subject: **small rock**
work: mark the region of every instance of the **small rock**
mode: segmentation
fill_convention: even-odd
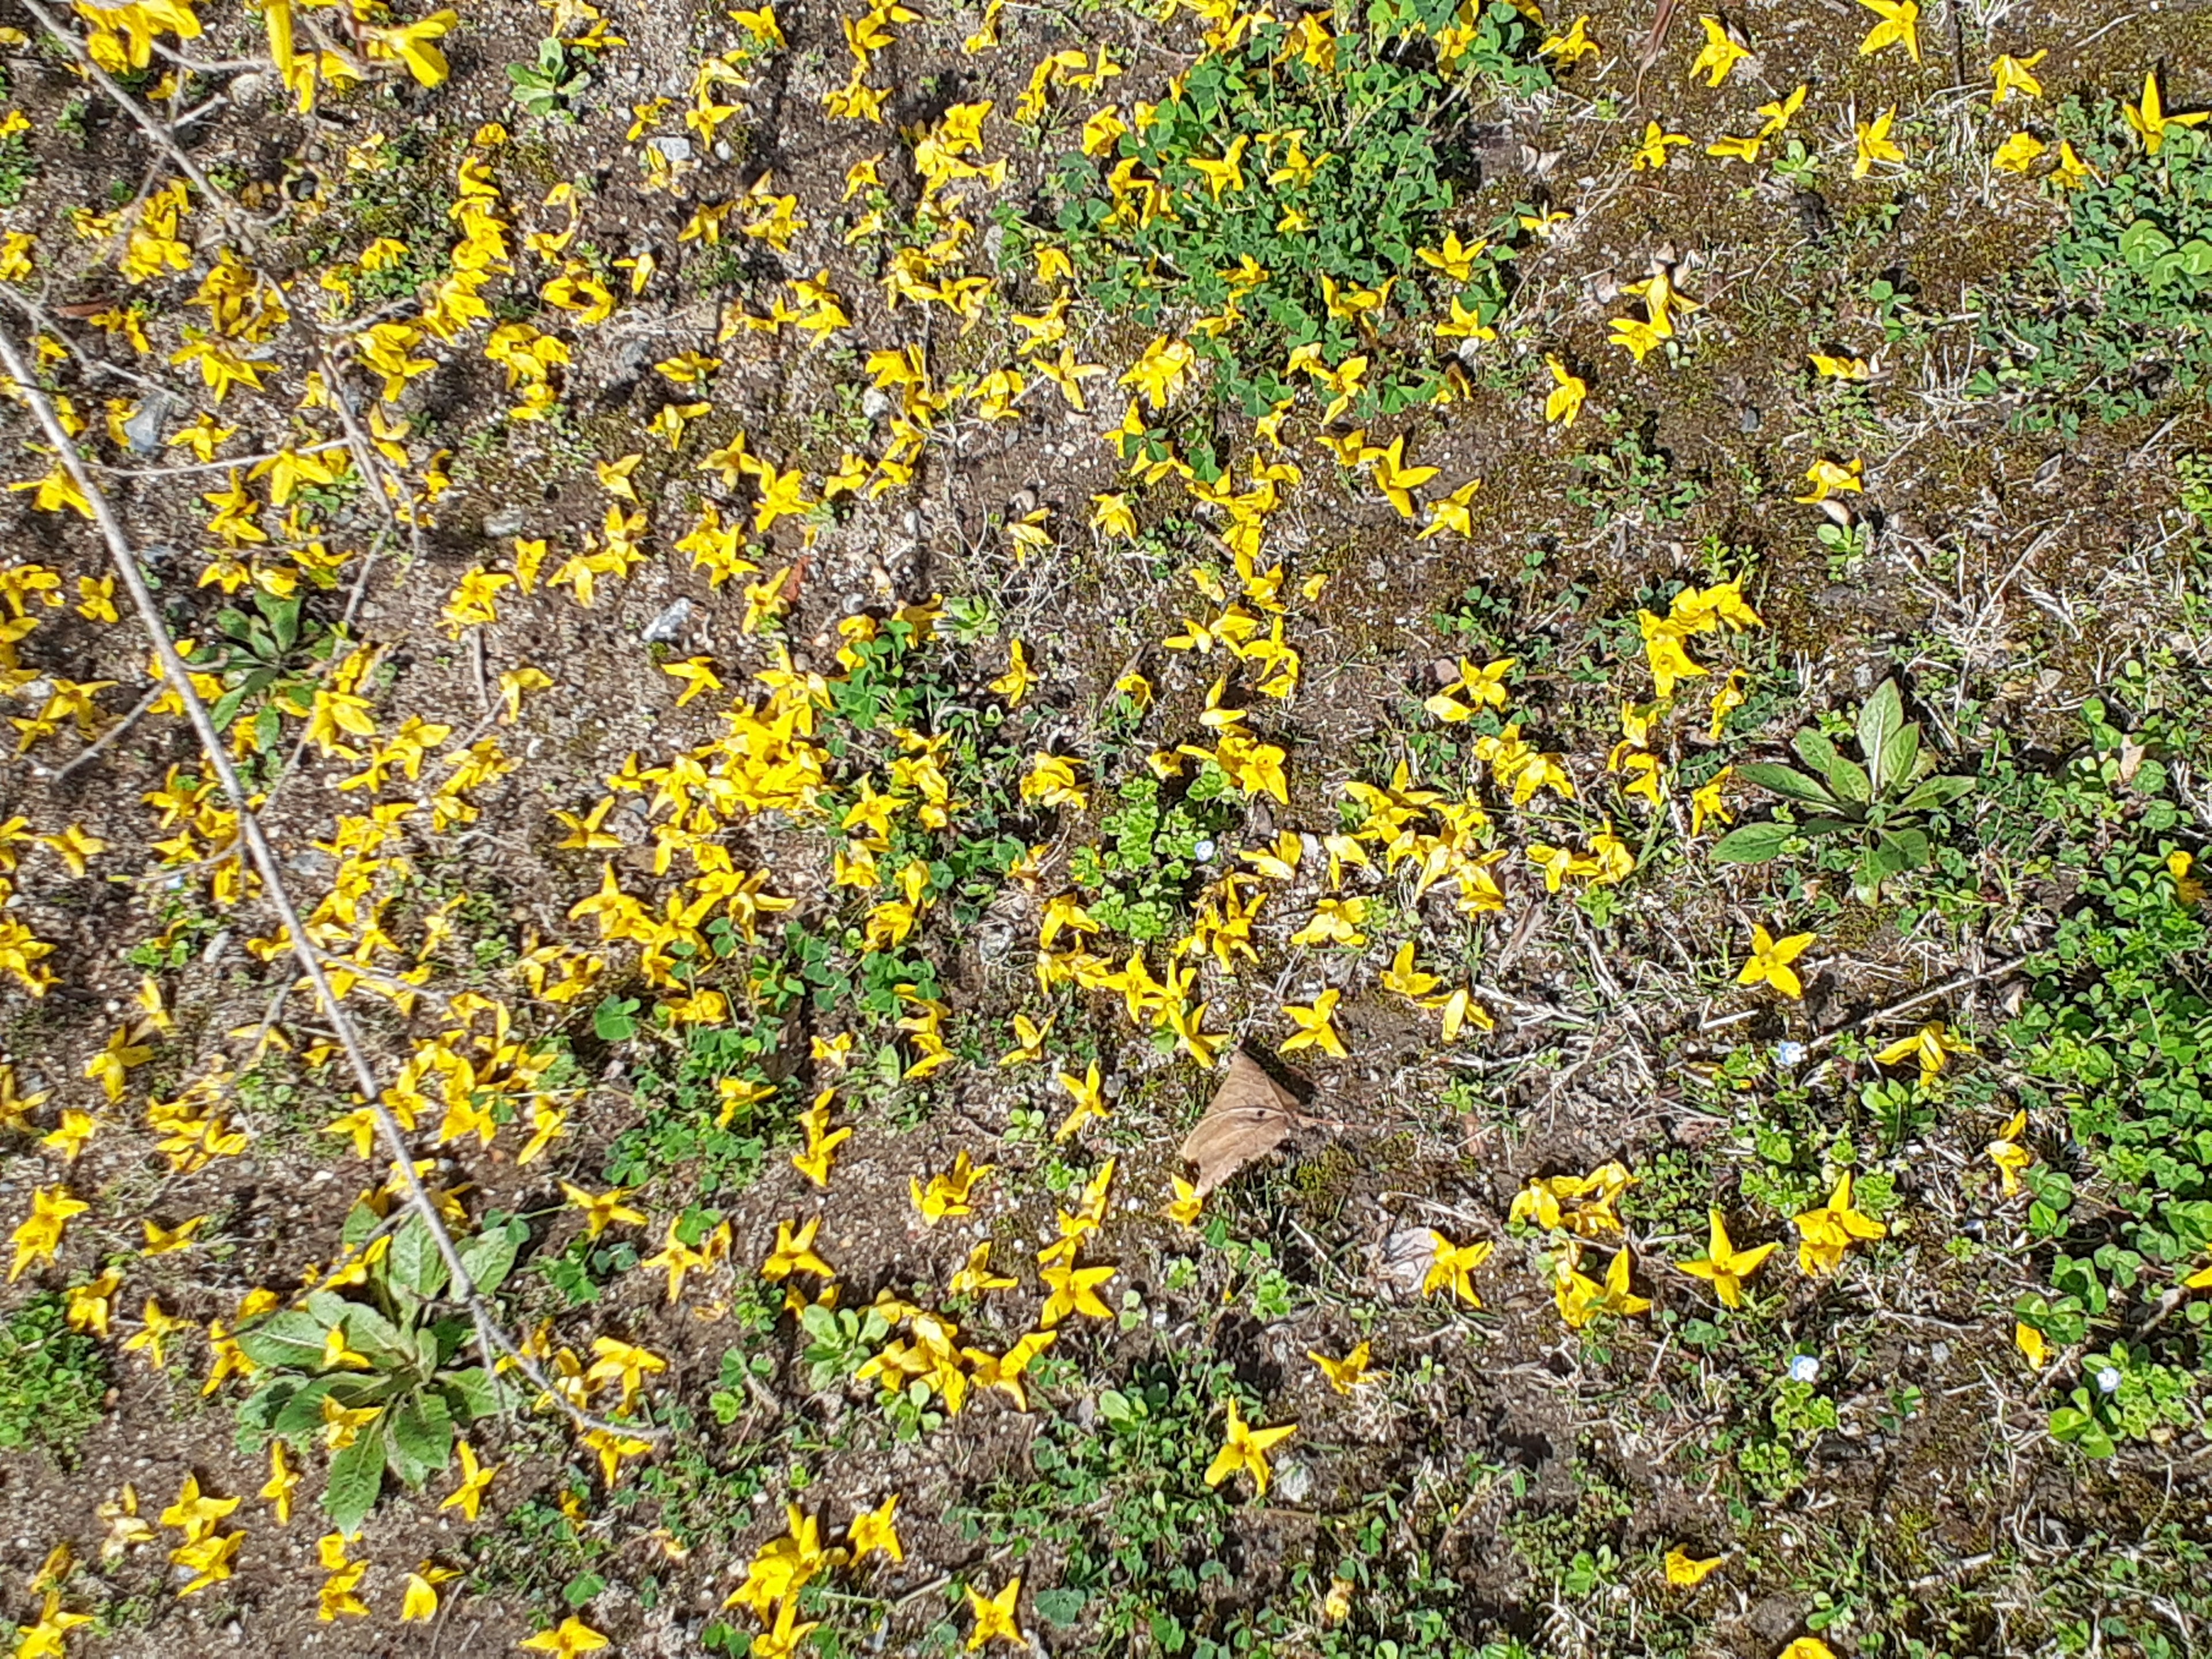
[[[501,539],[520,534],[526,526],[526,517],[520,507],[507,506],[486,515],[482,522],[482,532],[488,539]]]
[[[650,143],[665,160],[672,163],[684,163],[692,159],[693,147],[690,140],[679,135],[661,135],[651,139]]]
[[[1287,1462],[1277,1466],[1275,1472],[1275,1486],[1284,1502],[1291,1504],[1301,1503],[1310,1495],[1313,1486],[1313,1476],[1310,1467],[1303,1462]]]
[[[1035,511],[1039,504],[1039,497],[1034,489],[1024,487],[1014,493],[1009,501],[1006,510],[1008,517],[1013,519],[1024,518]]]
[[[919,509],[910,507],[902,517],[902,528],[908,538],[918,539],[923,532],[924,520]]]
[[[1372,1265],[1376,1277],[1408,1293],[1419,1289],[1436,1259],[1435,1234],[1426,1226],[1406,1226],[1396,1229],[1384,1240]]]
[[[226,94],[234,107],[243,110],[266,102],[271,84],[271,76],[258,71],[246,71],[237,76],[230,81],[225,89]]]
[[[687,633],[694,607],[690,597],[679,597],[657,617],[643,632],[642,640],[647,645],[678,643]]]
[[[860,401],[860,410],[866,417],[872,421],[883,418],[895,407],[894,400],[887,393],[878,387],[871,386],[863,392]]]
[[[122,427],[131,452],[143,454],[155,452],[161,448],[165,426],[170,408],[170,401],[167,395],[157,392],[149,395],[140,408]]]

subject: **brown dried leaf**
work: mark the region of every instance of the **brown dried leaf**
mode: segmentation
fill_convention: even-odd
[[[1183,1142],[1180,1156],[1199,1166],[1194,1188],[1199,1194],[1207,1194],[1249,1164],[1273,1151],[1291,1131],[1311,1121],[1298,1111],[1297,1100],[1241,1048],[1232,1054],[1228,1072],[1205,1115]]]

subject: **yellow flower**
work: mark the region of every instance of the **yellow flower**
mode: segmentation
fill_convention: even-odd
[[[2027,132],[2015,132],[2004,141],[1992,156],[1991,166],[1996,170],[2024,174],[2037,159],[2045,153],[2047,146]]]
[[[1345,1058],[1349,1055],[1333,1023],[1333,1014],[1341,993],[1332,988],[1321,993],[1310,1005],[1283,1004],[1280,1012],[1297,1027],[1297,1032],[1282,1043],[1280,1051],[1286,1054],[1307,1048],[1317,1048],[1335,1058]]]
[[[1555,33],[1547,38],[1538,47],[1538,55],[1556,58],[1562,68],[1570,66],[1585,57],[1595,57],[1600,53],[1599,45],[1587,36],[1588,15],[1577,15],[1565,34]]]
[[[1873,1056],[1878,1065],[1893,1066],[1910,1058],[1918,1060],[1923,1087],[1930,1084],[1946,1068],[1950,1054],[1974,1052],[1971,1044],[1950,1035],[1942,1021],[1929,1022],[1917,1031],[1886,1046]]]
[[[1182,1226],[1194,1226],[1202,1212],[1204,1195],[1197,1191],[1194,1184],[1181,1176],[1171,1177],[1175,1196],[1162,1208],[1161,1214]]]
[[[1186,342],[1162,336],[1152,340],[1129,370],[1116,383],[1134,386],[1152,409],[1163,409],[1183,383],[1197,357],[1195,352]]]
[[[1424,1295],[1448,1291],[1472,1307],[1483,1306],[1473,1286],[1472,1272],[1487,1260],[1495,1247],[1489,1240],[1478,1241],[1464,1246],[1455,1246],[1447,1237],[1431,1229],[1430,1236],[1433,1255],[1421,1286]]]
[[[1877,162],[1905,162],[1905,152],[1888,137],[1897,112],[1893,106],[1879,114],[1871,124],[1859,124],[1855,130],[1856,154],[1850,174],[1854,179],[1864,179]],[[1861,3],[1870,3],[1870,0],[1861,0]]]
[[[1026,1650],[1030,1640],[1019,1626],[1018,1613],[1022,1579],[1018,1573],[994,1595],[986,1596],[971,1585],[964,1590],[975,1622],[965,1647],[970,1651],[980,1650],[996,1638]]]
[[[896,1531],[893,1516],[899,1502],[899,1494],[892,1493],[875,1510],[855,1516],[848,1534],[852,1562],[856,1565],[874,1552],[885,1553],[896,1564],[903,1562],[903,1548]]]
[[[1629,1250],[1625,1247],[1615,1252],[1601,1285],[1577,1270],[1571,1255],[1562,1260],[1555,1279],[1555,1299],[1563,1320],[1573,1329],[1582,1329],[1600,1312],[1624,1317],[1649,1311],[1650,1300],[1633,1295],[1630,1289],[1632,1264]]]
[[[186,1219],[173,1230],[164,1230],[149,1218],[142,1218],[141,1223],[146,1241],[142,1253],[144,1256],[152,1257],[191,1249],[195,1241],[194,1237],[209,1218],[204,1215]]]
[[[1861,1213],[1852,1206],[1852,1176],[1847,1170],[1839,1176],[1838,1184],[1826,1206],[1797,1215],[1792,1220],[1801,1235],[1799,1257],[1801,1272],[1809,1278],[1836,1272],[1852,1243],[1886,1237],[1887,1226]]]
[[[1569,371],[1557,356],[1547,356],[1545,362],[1555,384],[1547,398],[1544,414],[1547,422],[1565,428],[1571,427],[1581,411],[1588,392],[1588,383]]]
[[[1341,1359],[1334,1358],[1317,1351],[1308,1351],[1308,1356],[1322,1371],[1334,1390],[1340,1395],[1350,1395],[1358,1387],[1369,1380],[1366,1374],[1370,1362],[1371,1344],[1363,1340]]]
[[[1999,55],[1990,65],[1994,82],[1990,102],[1992,109],[2000,106],[2009,94],[2016,93],[2025,97],[2033,98],[2041,96],[2042,88],[2032,71],[2048,54],[2046,48],[2024,58],[2008,54]]]
[[[1711,672],[1688,655],[1678,625],[1648,611],[1639,611],[1639,624],[1649,666],[1653,675],[1656,696],[1662,701],[1672,696],[1677,683],[1682,679],[1705,676]]]
[[[1723,1563],[1725,1556],[1700,1560],[1691,1558],[1684,1549],[1678,1546],[1669,1549],[1662,1563],[1666,1580],[1671,1585],[1682,1588],[1696,1587]]]
[[[1863,459],[1855,457],[1848,464],[1838,464],[1825,458],[1818,459],[1804,475],[1811,488],[1809,493],[1793,498],[1802,504],[1815,504],[1826,499],[1833,493],[1863,493]]]
[[[2212,112],[2201,111],[2182,115],[2170,115],[2164,112],[2154,69],[2147,70],[2140,103],[2133,105],[2123,104],[2123,113],[2129,125],[2140,135],[2146,155],[2156,155],[2162,147],[2167,129],[2174,127],[2195,127],[2212,118]]]
[[[1719,18],[1705,15],[1698,19],[1706,39],[1688,73],[1688,78],[1695,80],[1701,73],[1709,75],[1708,86],[1717,88],[1725,82],[1738,62],[1750,54],[1748,48],[1738,44]]]
[[[1027,662],[1024,645],[1016,638],[1009,643],[1009,665],[1006,673],[989,683],[988,689],[1005,696],[1010,706],[1018,707],[1027,696],[1036,678]]]
[[[1662,336],[1646,321],[1634,318],[1613,319],[1610,325],[1613,333],[1611,343],[1628,351],[1638,365],[1662,343]],[[1756,161],[1757,140],[1728,141],[1750,143],[1753,152],[1743,159]],[[1715,146],[1711,153],[1720,154],[1719,146]]]
[[[473,1448],[466,1440],[457,1443],[456,1450],[461,1467],[461,1479],[455,1489],[440,1505],[441,1509],[459,1507],[467,1520],[473,1522],[477,1518],[483,1495],[498,1470],[499,1466],[480,1466]]]
[[[1760,105],[1757,112],[1763,118],[1763,125],[1758,136],[1761,139],[1772,138],[1786,129],[1794,117],[1802,107],[1809,89],[1808,83],[1802,83],[1784,100]]]
[[[631,1189],[617,1187],[599,1195],[564,1181],[560,1185],[569,1204],[584,1211],[588,1238],[596,1240],[613,1224],[644,1224],[647,1219],[644,1213],[623,1203]]]
[[[835,1270],[811,1248],[821,1225],[821,1217],[811,1217],[795,1231],[789,1221],[778,1221],[776,1243],[760,1269],[762,1276],[774,1281],[786,1280],[797,1272],[810,1272],[825,1279],[835,1279]]]
[[[1063,1260],[1040,1268],[1040,1279],[1051,1293],[1037,1320],[1041,1328],[1050,1329],[1071,1315],[1104,1319],[1113,1318],[1112,1310],[1097,1295],[1097,1290],[1114,1277],[1116,1270],[1109,1266],[1079,1268]]]
[[[64,1186],[58,1185],[33,1190],[31,1215],[17,1226],[10,1238],[16,1253],[8,1278],[13,1283],[31,1266],[53,1260],[70,1218],[88,1212],[90,1206],[71,1195]]]
[[[523,1650],[555,1655],[557,1659],[576,1659],[577,1656],[599,1651],[610,1646],[610,1639],[570,1614],[560,1625],[517,1644]]]
[[[2018,1110],[2008,1121],[1998,1137],[1986,1145],[1986,1154],[2001,1172],[2003,1196],[2015,1196],[2023,1188],[2019,1174],[2034,1161],[2033,1154],[2021,1143],[2027,1128],[2027,1111]]]
[[[288,1466],[284,1441],[276,1439],[270,1442],[270,1476],[258,1494],[270,1503],[278,1525],[289,1524],[293,1496],[300,1480],[298,1473]]]
[[[423,1622],[436,1617],[440,1601],[437,1585],[459,1576],[459,1570],[440,1566],[426,1560],[414,1571],[407,1575],[400,1618],[400,1622]]]
[[[1640,146],[1632,161],[1632,170],[1663,170],[1668,163],[1668,151],[1671,147],[1686,146],[1693,142],[1687,135],[1667,132],[1656,121],[1649,121]]]
[[[1022,780],[1018,789],[1023,801],[1048,806],[1066,805],[1079,811],[1088,806],[1087,791],[1076,781],[1077,759],[1040,750],[1033,757],[1030,770]]]
[[[1920,9],[1916,0],[1858,0],[1860,3],[1882,19],[1868,33],[1859,46],[1859,56],[1870,56],[1893,44],[1903,45],[1917,65],[1921,62],[1921,52],[1916,28]]]
[[[1710,1241],[1706,1256],[1675,1264],[1679,1270],[1711,1283],[1722,1304],[1732,1309],[1742,1307],[1742,1287],[1778,1245],[1771,1243],[1740,1251],[1733,1247],[1721,1212],[1717,1208],[1709,1209]]]
[[[1817,935],[1810,933],[1790,936],[1776,940],[1763,926],[1753,925],[1752,954],[1739,972],[1736,983],[1748,988],[1767,983],[1790,1000],[1802,1000],[1803,987],[1797,973],[1790,965],[1817,940]]]
[[[1232,1397],[1228,1402],[1227,1438],[1204,1474],[1208,1486],[1218,1486],[1241,1472],[1251,1476],[1257,1496],[1265,1497],[1270,1480],[1270,1471],[1266,1455],[1269,1449],[1295,1433],[1297,1425],[1291,1424],[1266,1428],[1255,1428],[1244,1423],[1237,1401]]]
[[[951,1171],[932,1176],[927,1187],[918,1179],[910,1177],[911,1198],[927,1225],[933,1225],[942,1218],[973,1214],[969,1197],[975,1185],[988,1177],[996,1167],[991,1164],[973,1165],[969,1153],[963,1148],[957,1156]]]
[[[1095,1061],[1090,1064],[1083,1078],[1066,1072],[1058,1073],[1058,1081],[1075,1102],[1073,1108],[1054,1133],[1055,1141],[1066,1142],[1094,1119],[1104,1122],[1110,1115],[1103,1100],[1100,1069]]]
[[[39,1617],[32,1626],[19,1627],[20,1644],[15,1650],[16,1659],[64,1659],[66,1631],[91,1621],[92,1615],[66,1612],[61,1609],[59,1589],[47,1588]]]

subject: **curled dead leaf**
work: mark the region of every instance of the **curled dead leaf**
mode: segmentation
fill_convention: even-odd
[[[1228,1180],[1240,1170],[1275,1149],[1291,1131],[1316,1121],[1299,1112],[1297,1101],[1241,1048],[1231,1054],[1228,1072],[1205,1114],[1182,1145],[1181,1156],[1198,1166],[1194,1191],[1202,1196]]]

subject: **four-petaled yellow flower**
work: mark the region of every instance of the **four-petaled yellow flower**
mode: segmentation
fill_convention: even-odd
[[[1743,1251],[1734,1249],[1719,1208],[1709,1209],[1709,1249],[1704,1257],[1675,1264],[1680,1272],[1710,1281],[1722,1303],[1731,1310],[1742,1307],[1743,1286],[1778,1245],[1771,1242]]]
[[[2003,1195],[2010,1198],[2022,1191],[2021,1172],[2035,1161],[2033,1155],[2023,1144],[2028,1115],[2024,1109],[2017,1111],[2007,1122],[1998,1136],[1986,1145],[1986,1154],[2000,1172]]]
[[[1431,1229],[1430,1237],[1433,1254],[1421,1287],[1424,1295],[1447,1292],[1472,1307],[1480,1308],[1483,1305],[1473,1285],[1472,1272],[1487,1260],[1495,1247],[1491,1241],[1480,1240],[1463,1246],[1455,1246],[1446,1236]]]
[[[1555,384],[1547,397],[1544,414],[1547,422],[1565,428],[1571,427],[1581,411],[1588,393],[1588,383],[1570,371],[1557,356],[1547,356],[1545,362]]]
[[[1322,1370],[1334,1389],[1340,1395],[1350,1395],[1359,1386],[1370,1380],[1367,1376],[1371,1357],[1371,1344],[1364,1340],[1341,1359],[1332,1358],[1317,1351],[1309,1349],[1308,1356]]]
[[[1889,1044],[1875,1053],[1875,1063],[1888,1066],[1907,1060],[1917,1060],[1923,1086],[1928,1086],[1945,1069],[1952,1054],[1973,1053],[1972,1045],[1950,1033],[1941,1020],[1926,1024],[1917,1031]]]
[[[1028,1649],[1029,1638],[1019,1625],[1018,1614],[1022,1578],[1018,1573],[995,1595],[987,1596],[972,1585],[964,1590],[975,1622],[965,1647],[971,1652],[982,1648],[994,1640],[1002,1640],[1017,1648]]]
[[[1738,973],[1736,983],[1750,988],[1766,983],[1792,1000],[1802,999],[1802,981],[1790,964],[1817,940],[1817,935],[1810,933],[1774,939],[1763,926],[1753,925],[1752,954]]]
[[[1887,1226],[1855,1210],[1852,1200],[1852,1175],[1844,1170],[1831,1197],[1825,1206],[1797,1215],[1792,1219],[1801,1236],[1799,1259],[1801,1271],[1809,1278],[1834,1273],[1840,1267],[1846,1251],[1855,1243],[1886,1237]]]
[[[821,1224],[821,1217],[810,1218],[795,1230],[790,1221],[778,1221],[776,1243],[760,1269],[763,1277],[777,1281],[787,1279],[797,1272],[808,1272],[826,1279],[835,1279],[835,1270],[811,1249]]]
[[[1860,56],[1870,56],[1893,44],[1904,46],[1916,64],[1922,61],[1917,28],[1920,9],[1916,0],[1858,0],[1860,3],[1876,14],[1881,20],[1867,34],[1859,46]]]
[[[1241,1472],[1250,1476],[1257,1496],[1265,1497],[1272,1474],[1266,1455],[1270,1448],[1294,1434],[1297,1425],[1291,1424],[1257,1429],[1245,1423],[1237,1401],[1232,1396],[1227,1402],[1227,1438],[1204,1474],[1208,1486],[1218,1486]]]
[[[1707,85],[1714,88],[1722,86],[1740,60],[1751,55],[1748,48],[1739,44],[1719,18],[1707,15],[1698,19],[1706,38],[1689,71],[1688,78],[1695,80],[1702,73],[1709,76]]]
[[[903,1563],[903,1548],[896,1528],[894,1518],[900,1495],[892,1493],[875,1510],[855,1516],[848,1534],[852,1561],[856,1565],[872,1553],[879,1552],[889,1556],[894,1563]]]
[[[1280,1011],[1298,1028],[1294,1035],[1282,1042],[1280,1052],[1286,1053],[1315,1047],[1336,1058],[1347,1058],[1348,1053],[1334,1024],[1333,1014],[1341,994],[1336,988],[1323,990],[1310,1005],[1285,1004]]]

